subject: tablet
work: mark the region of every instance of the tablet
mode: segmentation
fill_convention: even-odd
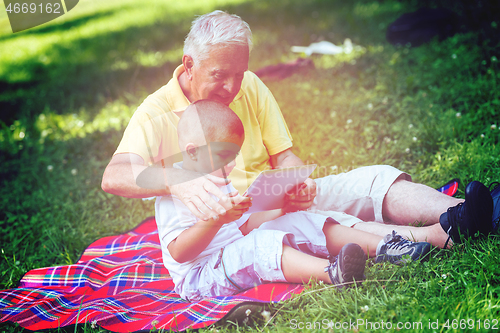
[[[253,198],[251,206],[247,213],[252,213],[282,208],[284,204],[285,194],[299,184],[303,183],[313,172],[317,165],[315,164],[301,166],[284,168],[280,169],[266,170],[260,173],[254,182],[250,186],[246,192],[248,196]]]

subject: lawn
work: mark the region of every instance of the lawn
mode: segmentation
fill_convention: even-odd
[[[315,178],[373,164],[390,164],[411,174],[414,180],[435,187],[455,177],[463,182],[458,194],[463,196],[464,184],[477,179],[487,184],[500,180],[500,43],[490,36],[500,35],[500,21],[486,21],[480,29],[472,25],[444,41],[435,40],[418,47],[390,45],[384,38],[388,25],[403,13],[416,10],[419,1],[274,0],[108,1],[83,0],[69,13],[47,24],[16,34],[11,32],[4,6],[0,5],[0,237],[0,289],[14,288],[24,273],[34,268],[74,263],[90,243],[100,237],[122,233],[154,213],[153,201],[122,198],[104,193],[100,187],[102,174],[120,140],[123,130],[135,109],[146,96],[165,84],[180,61],[183,41],[194,16],[219,8],[237,14],[251,25],[254,35],[254,47],[250,61],[250,71],[305,56],[289,51],[293,45],[305,46],[323,39],[341,45],[347,37],[358,47],[350,55],[332,56],[312,55],[314,66],[281,81],[265,80],[278,102],[294,138],[294,152],[305,161],[319,164]],[[311,283],[303,294],[289,301],[269,307],[270,319],[266,320],[258,313],[251,315],[251,322],[237,326],[219,327],[219,331],[326,331],[329,324],[363,320],[360,331],[387,330],[380,323],[404,324],[435,332],[452,330],[490,331],[484,324],[500,320],[500,237],[492,235],[475,243],[467,243],[448,250],[435,251],[428,262],[399,267],[368,263],[366,282],[361,286],[340,292],[325,285]],[[464,15],[464,1],[442,1],[442,4]],[[23,331],[13,325],[2,325],[1,329],[8,332]],[[345,328],[332,326],[337,331],[355,331],[352,326]],[[79,329],[96,332],[100,330],[84,327]]]

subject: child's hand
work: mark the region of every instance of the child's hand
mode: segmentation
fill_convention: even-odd
[[[223,215],[219,215],[219,223],[224,224],[229,223],[238,219],[251,207],[252,203],[252,198],[239,195],[238,192],[233,192],[228,195],[231,202],[234,203],[233,207],[229,210]]]

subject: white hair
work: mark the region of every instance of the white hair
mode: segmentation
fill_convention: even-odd
[[[225,44],[248,45],[250,51],[252,48],[252,33],[248,24],[236,15],[229,14],[220,10],[217,10],[198,17],[192,22],[191,29],[185,40],[183,53],[192,57],[195,63],[205,60],[208,52],[211,47],[218,44]]]

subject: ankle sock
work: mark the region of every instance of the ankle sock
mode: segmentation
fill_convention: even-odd
[[[377,257],[380,253],[380,250],[382,246],[386,244],[385,237],[378,243],[377,247],[376,252]]]

